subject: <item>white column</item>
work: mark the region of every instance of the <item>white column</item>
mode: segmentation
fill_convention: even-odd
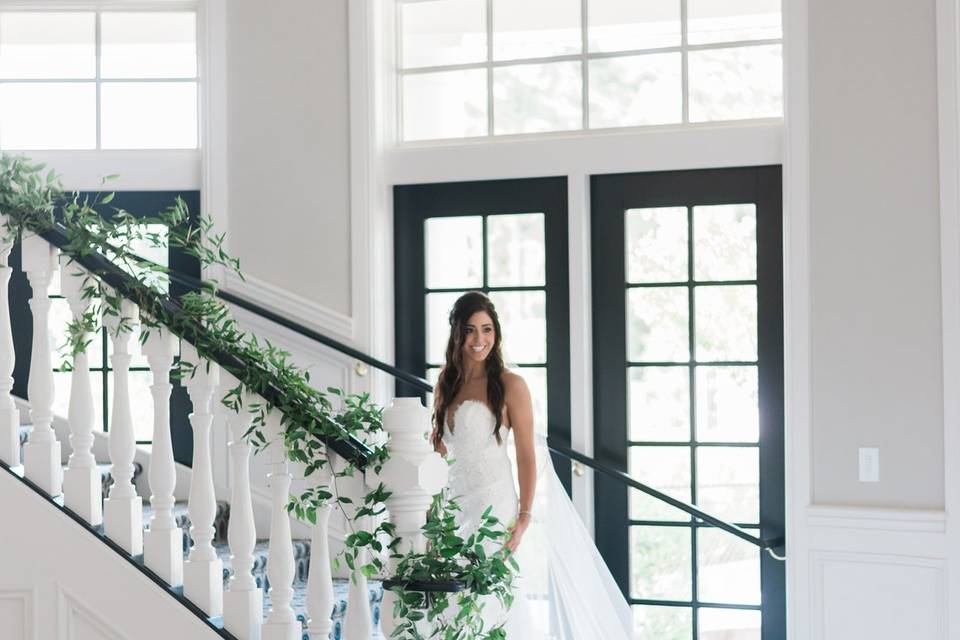
[[[87,351],[75,355],[72,364],[70,398],[68,415],[70,434],[71,453],[67,468],[64,473],[63,489],[65,506],[75,512],[92,525],[102,524],[102,487],[101,476],[92,452],[94,423],[95,417]],[[94,299],[85,296],[85,289],[94,283],[90,275],[77,264],[71,264],[69,256],[61,255],[61,292],[68,302],[74,323],[81,322]],[[82,338],[85,342],[90,334],[85,332]]]
[[[332,621],[331,616],[334,604],[334,597],[328,536],[329,536],[329,520],[333,508],[329,503],[317,510],[316,521],[311,530],[311,548],[306,601],[306,607],[309,620],[309,635],[312,640],[327,640],[332,630]],[[331,485],[332,469],[327,466],[313,474],[314,486]]]
[[[183,342],[181,346],[181,361],[195,365],[192,374],[188,374],[185,384],[192,403],[193,410],[189,417],[194,436],[191,481],[188,506],[191,523],[191,536],[194,543],[183,569],[184,595],[210,616],[221,616],[223,607],[222,574],[222,562],[217,555],[212,543],[215,533],[213,524],[216,513],[216,504],[210,445],[210,435],[213,418],[211,402],[219,383],[219,366],[201,358],[193,346]]]
[[[143,549],[142,502],[132,482],[136,449],[134,428],[132,419],[129,383],[129,368],[132,357],[131,352],[132,332],[139,323],[139,312],[137,306],[131,301],[124,299],[121,303],[118,316],[113,313],[104,315],[103,321],[113,346],[113,353],[110,359],[113,370],[114,386],[110,424],[109,449],[111,460],[111,472],[114,482],[104,503],[104,530],[106,535],[132,555],[140,555]]]
[[[286,508],[291,482],[291,475],[288,471],[279,412],[273,408],[267,417],[267,429],[271,443],[268,448],[271,459],[271,472],[268,476],[272,497],[272,510],[267,574],[270,584],[271,609],[262,628],[262,640],[300,640],[301,626],[290,604],[294,593],[292,586],[295,575],[295,565],[289,516]]]
[[[15,353],[9,311],[9,282],[12,270],[8,263],[13,243],[13,238],[0,237],[0,260],[3,264],[0,268],[0,460],[12,467],[20,467],[20,453],[19,432],[20,414],[11,396],[13,381],[13,371],[15,363]],[[4,217],[0,214],[0,226],[4,221]]]
[[[243,436],[252,423],[252,415],[249,410],[250,403],[261,402],[250,394],[244,394],[242,407],[239,413],[227,410],[227,419],[231,437],[229,445],[230,455],[230,469],[231,503],[228,536],[233,572],[224,595],[224,627],[239,640],[259,640],[262,622],[263,596],[251,572],[254,564],[253,550],[257,541],[250,486],[249,462],[251,447]],[[221,397],[237,385],[237,379],[228,373],[222,372]]]
[[[54,496],[61,494],[62,473],[60,444],[52,427],[54,391],[49,320],[50,301],[48,295],[48,289],[58,268],[57,257],[58,251],[39,236],[31,235],[24,238],[22,245],[22,263],[32,290],[30,305],[33,317],[33,333],[28,386],[32,427],[23,455],[26,476],[48,494]]]
[[[154,413],[151,460],[148,476],[151,493],[150,499],[153,510],[149,528],[144,535],[144,563],[171,586],[181,586],[183,581],[183,532],[176,524],[172,511],[175,502],[174,495],[176,476],[170,429],[169,401],[171,394],[170,372],[178,346],[178,339],[165,328],[151,327],[142,349],[147,358],[152,374],[151,392],[153,397]]]
[[[373,630],[372,612],[370,604],[369,587],[366,577],[360,573],[359,568],[369,561],[367,550],[363,550],[357,555],[355,576],[349,582],[346,613],[344,623],[344,640],[365,640],[371,637]],[[369,517],[365,516],[355,521],[357,528],[364,529],[369,528]],[[381,609],[381,618],[385,610]]]
[[[388,449],[390,454],[379,475],[373,478],[373,482],[382,482],[391,495],[386,502],[391,522],[396,526],[396,535],[402,539],[397,551],[402,554],[412,551],[422,552],[426,545],[421,531],[433,496],[446,485],[448,470],[446,462],[432,448],[427,437],[431,429],[431,415],[418,398],[396,398],[383,414],[383,428],[389,435]],[[389,637],[395,628],[392,615],[396,594],[386,590],[381,606],[381,628],[384,636]],[[389,565],[391,572],[395,569],[395,561],[391,560]]]

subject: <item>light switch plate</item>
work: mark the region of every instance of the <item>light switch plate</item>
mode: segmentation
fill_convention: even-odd
[[[879,448],[859,448],[859,481],[864,482],[879,482],[880,478],[879,471]]]

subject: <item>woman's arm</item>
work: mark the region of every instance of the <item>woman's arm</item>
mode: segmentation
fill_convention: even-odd
[[[505,389],[505,399],[510,425],[513,430],[514,435],[520,492],[517,522],[511,529],[506,546],[511,552],[515,551],[521,540],[523,534],[530,524],[537,477],[534,441],[534,429],[532,400],[526,383],[522,377],[513,373],[504,375]]]

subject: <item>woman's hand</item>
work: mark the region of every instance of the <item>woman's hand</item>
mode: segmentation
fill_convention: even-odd
[[[509,536],[505,546],[511,555],[515,553],[525,532],[529,526],[531,515],[527,512],[522,512],[517,518],[516,522],[509,530]]]

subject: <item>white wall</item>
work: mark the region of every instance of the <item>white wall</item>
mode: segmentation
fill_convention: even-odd
[[[349,128],[347,32],[347,0],[293,0],[277,4],[260,0],[230,0],[226,5],[227,49],[227,149],[229,204],[228,223],[229,249],[240,259],[243,271],[259,281],[344,315],[351,313],[349,201]]]

